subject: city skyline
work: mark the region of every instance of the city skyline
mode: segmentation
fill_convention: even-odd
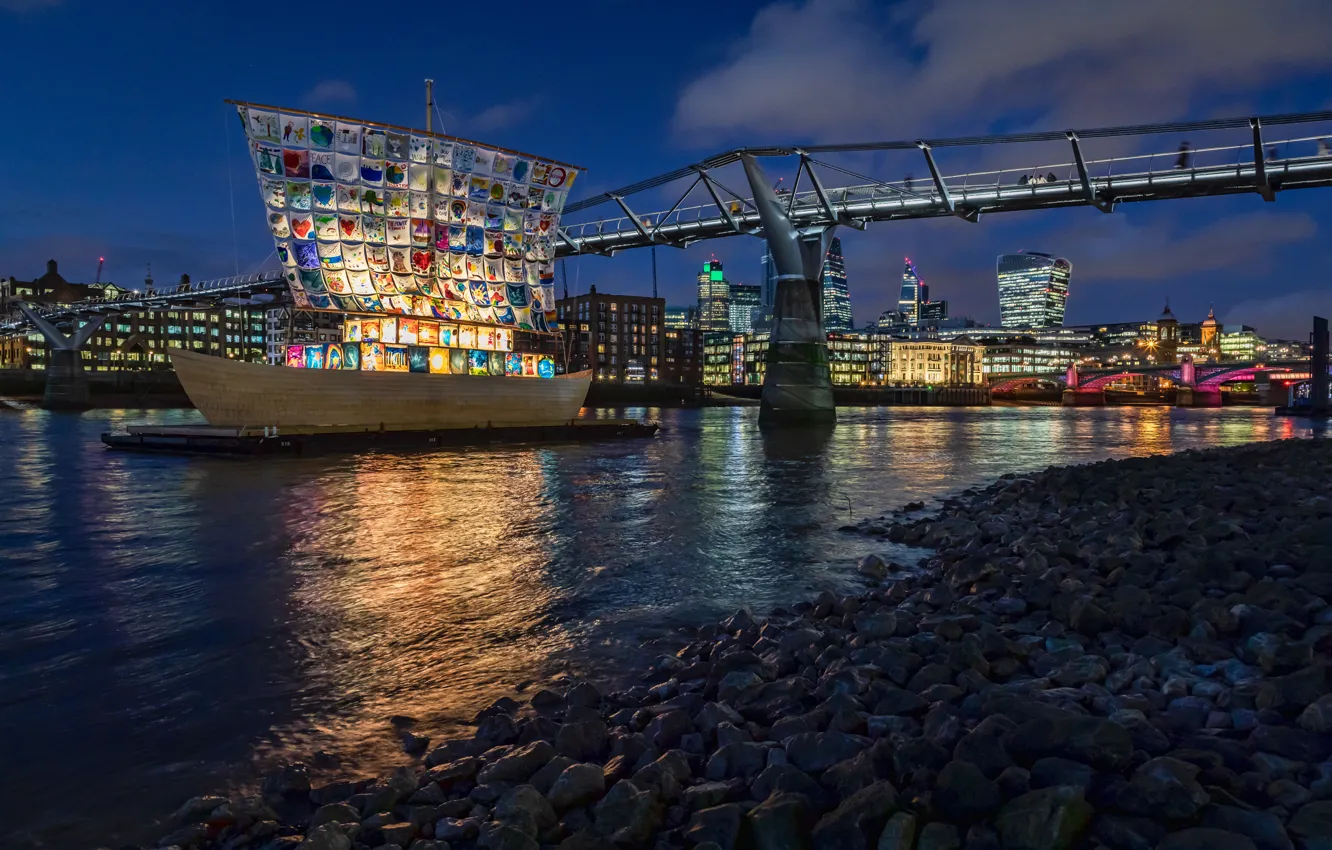
[[[524,150],[541,150],[587,167],[575,197],[612,189],[741,144],[932,137],[1328,109],[1332,61],[1319,34],[1332,25],[1332,8],[1315,0],[1281,0],[1299,31],[1257,7],[1228,6],[1208,14],[1209,38],[1183,44],[1160,35],[1203,23],[1181,6],[1135,2],[1080,12],[1031,0],[1001,14],[946,0],[911,5],[829,0],[790,3],[738,2],[717,8],[688,0],[671,8],[644,10],[640,25],[661,36],[649,43],[616,37],[611,0],[594,0],[585,22],[540,45],[557,58],[539,84],[517,68],[500,70],[487,87],[447,84],[449,69],[426,51],[404,44],[390,80],[364,66],[305,76],[272,73],[272,46],[252,36],[248,15],[147,2],[130,14],[79,0],[0,2],[14,67],[46,67],[40,79],[4,92],[6,110],[43,128],[43,156],[68,165],[59,169],[10,169],[0,223],[0,275],[29,278],[55,257],[72,280],[93,281],[99,256],[107,259],[102,279],[136,286],[150,262],[159,280],[214,278],[261,267],[272,251],[258,194],[245,184],[247,154],[222,100],[230,96],[420,126],[425,76],[440,79],[438,129]],[[1332,309],[1332,298],[1307,272],[1332,266],[1332,244],[1319,233],[1320,200],[1282,192],[1270,206],[1252,195],[1119,208],[1110,216],[1088,209],[1019,214],[969,224],[952,218],[839,230],[856,279],[855,324],[860,326],[894,304],[900,257],[919,257],[955,312],[995,324],[1000,314],[989,267],[996,255],[1028,246],[1059,253],[1079,265],[1079,290],[1067,321],[1128,319],[1124,306],[1170,299],[1180,313],[1198,314],[1214,303],[1219,317],[1297,333],[1308,311]],[[748,236],[658,252],[662,295],[685,303],[693,273],[711,253],[738,271],[739,282],[755,283],[762,245]],[[650,292],[650,256],[632,250],[614,258],[580,257],[567,269],[571,292],[622,281]],[[606,68],[653,61],[664,69],[649,81],[614,78],[602,93],[620,104],[614,111],[576,105],[567,96]],[[1026,40],[1025,22],[1036,18],[1051,36],[1031,51],[975,51],[977,44]],[[786,61],[793,50],[811,46],[841,84],[834,87]],[[26,133],[12,133],[1,142],[8,162],[31,160]],[[485,11],[468,8],[453,12],[459,29],[484,27]],[[900,173],[925,173],[919,156],[903,157]],[[195,58],[226,51],[225,70]],[[179,188],[161,183],[163,174],[188,175]],[[710,26],[701,36],[689,22],[704,13]],[[1130,59],[1119,46],[1129,41],[1144,45]],[[184,144],[146,144],[165,135]],[[171,34],[195,33],[189,45]]]

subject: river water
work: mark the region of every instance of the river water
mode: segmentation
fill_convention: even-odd
[[[447,733],[497,697],[529,690],[564,674],[620,683],[680,633],[745,604],[758,609],[853,584],[855,559],[877,547],[837,527],[918,499],[930,500],[1011,472],[1105,458],[1309,435],[1308,425],[1253,408],[849,408],[829,434],[759,432],[756,408],[602,411],[588,415],[648,416],[664,426],[654,439],[614,443],[256,461],[130,455],[103,450],[97,435],[126,422],[199,422],[195,412],[102,411],[76,416],[0,409],[0,798],[6,802],[0,846],[86,849],[154,838],[165,830],[151,823],[191,795],[245,784],[272,762],[325,750],[344,757],[341,775],[362,775],[405,761],[387,719],[395,713],[418,717],[420,732]],[[877,546],[900,560],[914,553]]]

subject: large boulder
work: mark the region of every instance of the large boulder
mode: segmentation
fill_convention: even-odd
[[[511,752],[489,765],[481,769],[477,777],[479,784],[487,784],[495,782],[517,783],[524,782],[556,755],[554,747],[548,741],[538,740]]]
[[[987,778],[977,766],[968,762],[953,760],[942,769],[937,777],[933,802],[943,816],[951,821],[970,822],[990,813],[999,807],[1001,800],[999,788],[995,782]]]
[[[881,781],[863,789],[845,800],[833,811],[822,817],[815,826],[812,833],[813,845],[817,850],[861,850],[874,847],[889,817],[897,811],[897,792],[893,785],[886,781]]]
[[[1056,756],[1084,762],[1102,770],[1119,771],[1127,766],[1132,756],[1134,745],[1132,737],[1126,728],[1103,718],[1060,712],[1059,714],[1033,719],[1019,726],[1006,737],[1005,745],[1010,754],[1019,762],[1029,764],[1043,757]]]
[[[603,767],[593,764],[574,764],[566,768],[553,783],[547,796],[550,803],[557,811],[589,804],[599,799],[605,791],[605,780]]]
[[[631,844],[646,843],[654,830],[662,821],[663,812],[654,792],[641,790],[628,780],[621,780],[615,784],[602,800],[594,808],[593,833],[621,844]]]
[[[1083,789],[1072,787],[1057,787],[1031,791],[1007,803],[1000,812],[995,823],[1001,837],[1005,850],[1065,850],[1073,845],[1089,824],[1093,813],[1092,806],[1085,801]]]
[[[1147,762],[1135,771],[1130,781],[1119,790],[1117,798],[1118,805],[1128,812],[1167,821],[1181,821],[1192,817],[1210,802],[1210,797],[1196,780],[1199,770],[1196,765],[1167,757],[1158,757]]]
[[[801,794],[777,792],[771,795],[746,815],[749,837],[754,850],[808,850],[810,831],[814,819],[813,808],[808,798]]]
[[[712,841],[723,850],[733,850],[738,840],[744,816],[744,812],[739,804],[731,803],[701,810],[694,813],[685,832],[685,837],[694,844]]]

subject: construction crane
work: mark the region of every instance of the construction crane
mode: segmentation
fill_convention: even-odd
[[[99,263],[97,269],[95,281],[95,285],[100,285],[100,277],[103,269],[104,263],[104,257],[99,257]]]

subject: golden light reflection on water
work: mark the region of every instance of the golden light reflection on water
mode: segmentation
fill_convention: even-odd
[[[232,777],[251,778],[250,760],[303,758],[323,748],[349,758],[348,774],[372,773],[404,760],[387,718],[411,714],[436,738],[499,696],[565,671],[622,679],[654,654],[651,641],[678,642],[677,627],[701,624],[745,603],[759,609],[808,597],[822,587],[853,587],[855,560],[878,545],[836,530],[849,521],[989,482],[999,475],[1110,457],[1309,435],[1309,423],[1275,418],[1265,409],[1069,408],[843,409],[832,431],[760,432],[755,408],[651,411],[664,428],[654,440],[409,455],[372,454],[250,463],[124,455],[103,451],[96,434],[139,413],[57,418],[40,412],[0,416],[0,687],[15,698],[0,702],[0,727],[28,730],[11,748],[15,762],[33,766],[9,798],[15,809],[57,831],[66,827],[59,801],[74,759],[98,762],[105,786],[90,821],[138,823]],[[645,415],[640,410],[599,412],[605,418]],[[106,829],[77,844],[105,843]]]

